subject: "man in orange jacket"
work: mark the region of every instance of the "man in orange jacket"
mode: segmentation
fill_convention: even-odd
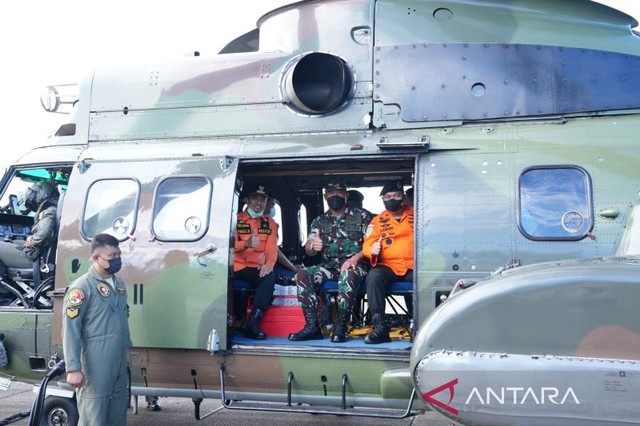
[[[265,339],[266,335],[260,328],[260,321],[271,302],[273,294],[276,277],[273,270],[277,257],[278,224],[265,211],[268,195],[266,188],[259,184],[249,188],[246,194],[246,209],[237,215],[234,257],[234,278],[248,282],[255,291],[251,316],[245,330],[245,336],[252,339]]]
[[[364,343],[375,344],[390,341],[389,330],[384,320],[386,289],[392,283],[403,281],[413,282],[414,256],[414,208],[405,204],[405,200],[402,181],[393,181],[386,184],[380,193],[385,207],[384,211],[372,220],[367,230],[366,238],[363,245],[363,253],[370,261],[372,267],[366,278],[367,297],[374,325],[373,331],[364,339]]]

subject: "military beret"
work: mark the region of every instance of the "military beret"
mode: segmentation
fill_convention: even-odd
[[[397,180],[395,181],[391,181],[385,184],[382,189],[380,193],[380,196],[384,196],[386,193],[391,192],[403,192],[404,194],[403,188],[403,184],[401,180]]]
[[[346,186],[344,182],[340,179],[334,179],[329,181],[325,184],[324,189],[325,191],[336,190],[347,191]]]

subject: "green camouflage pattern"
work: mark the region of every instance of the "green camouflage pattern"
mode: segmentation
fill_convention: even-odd
[[[344,214],[337,218],[328,211],[313,220],[311,224],[311,234],[319,233],[323,243],[323,248],[321,254],[321,263],[323,267],[331,269],[338,269],[346,260],[360,251],[364,240],[364,236],[369,223],[373,218],[371,214],[365,210],[358,208],[347,208]],[[312,238],[312,234],[308,237]]]
[[[369,267],[368,262],[364,258],[356,268],[340,271],[341,265],[348,259],[361,251],[365,233],[372,216],[368,211],[358,208],[347,208],[340,217],[335,217],[329,210],[312,221],[310,239],[318,234],[322,240],[321,264],[307,268],[297,273],[295,278],[298,294],[298,299],[303,307],[318,308],[318,294],[326,281],[338,281],[338,295],[337,299],[338,307],[341,311],[350,312],[354,305],[358,288],[365,277]]]
[[[82,81],[73,114],[67,121],[75,131],[58,132],[46,145],[23,156],[14,167],[59,164],[73,168],[60,223],[53,310],[27,310],[0,307],[0,327],[10,360],[6,372],[35,380],[43,375],[50,355],[63,356],[60,346],[61,301],[65,287],[87,270],[89,242],[81,230],[87,193],[94,183],[109,179],[132,179],[140,188],[130,226],[122,235],[123,271],[131,306],[132,382],[139,391],[147,386],[160,396],[219,397],[221,369],[224,365],[230,399],[285,401],[290,377],[294,404],[342,405],[342,377],[348,373],[347,406],[405,408],[413,386],[413,369],[429,351],[451,346],[458,350],[497,350],[507,353],[575,354],[581,336],[604,324],[621,324],[640,337],[637,313],[623,315],[618,308],[638,299],[637,266],[613,264],[597,274],[588,266],[564,281],[548,279],[555,266],[550,263],[505,284],[522,289],[547,279],[551,287],[519,297],[509,291],[489,304],[473,304],[474,293],[458,298],[473,307],[447,327],[426,327],[440,310],[438,305],[459,280],[480,280],[508,263],[524,265],[634,253],[625,250],[640,233],[639,113],[638,96],[623,107],[609,108],[598,98],[580,99],[572,113],[522,115],[517,107],[503,110],[499,119],[466,119],[483,113],[476,100],[491,106],[495,94],[504,105],[532,99],[519,77],[529,77],[525,83],[553,89],[531,72],[557,76],[561,67],[523,69],[524,60],[495,69],[495,56],[486,56],[486,67],[464,67],[468,52],[483,61],[482,51],[565,51],[564,59],[586,58],[582,68],[594,74],[585,79],[568,72],[562,90],[596,87],[607,78],[617,78],[610,91],[637,93],[640,46],[633,18],[592,1],[551,2],[538,0],[496,1],[450,0],[347,0],[300,2],[265,16],[260,22],[260,51],[211,57],[183,58],[141,66],[100,69]],[[234,345],[226,331],[231,253],[229,244],[238,207],[236,180],[250,167],[254,175],[280,173],[293,179],[301,175],[394,175],[397,163],[411,164],[403,170],[415,180],[415,259],[413,352],[355,348],[345,352],[314,346],[303,352],[282,344],[265,347]],[[590,234],[576,240],[538,241],[526,238],[519,228],[518,181],[523,171],[533,167],[580,166],[590,178],[594,220]],[[329,113],[312,117],[292,111],[280,83],[302,54],[329,51],[353,71],[354,87],[347,100]],[[166,176],[206,176],[213,184],[212,200],[201,240],[160,242],[153,233],[154,192]],[[337,279],[346,305],[360,275],[339,277],[339,263],[359,250],[357,242],[343,246],[328,239],[322,263],[328,272],[311,267],[313,297],[321,279]],[[585,314],[580,292],[557,292],[580,279],[599,288]],[[457,75],[425,59],[434,50],[467,72]],[[207,339],[214,329],[220,338],[220,351],[208,352]],[[471,90],[474,81],[487,81],[486,97]],[[466,96],[462,106],[447,104],[460,91]],[[600,357],[611,357],[612,345],[601,345]],[[589,317],[558,317],[563,310]],[[420,105],[444,108],[437,116]],[[624,276],[625,287],[609,279],[614,275]],[[494,69],[494,79],[485,79],[484,69]],[[399,83],[409,97],[396,97]],[[434,78],[421,77],[424,69],[437,74]],[[481,287],[491,294],[492,279]],[[640,360],[640,349],[627,357]],[[462,118],[451,120],[447,108]],[[612,67],[623,58],[629,65]],[[398,67],[396,59],[411,66]]]
[[[295,279],[297,287],[298,299],[302,307],[314,309],[318,308],[318,296],[321,291],[323,284],[329,281],[337,281],[338,285],[338,293],[337,300],[338,308],[344,312],[350,312],[354,305],[360,284],[366,276],[368,268],[361,264],[354,268],[341,271],[333,268],[329,269],[322,266],[314,266],[306,268],[296,274]]]

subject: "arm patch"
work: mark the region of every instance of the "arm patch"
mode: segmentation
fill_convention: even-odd
[[[72,289],[68,294],[66,298],[67,303],[71,307],[75,307],[80,306],[85,298],[84,293],[79,289]]]

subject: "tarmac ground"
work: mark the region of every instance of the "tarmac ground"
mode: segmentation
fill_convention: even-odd
[[[318,415],[302,413],[292,413],[253,411],[244,411],[223,409],[201,420],[195,420],[194,406],[190,398],[160,398],[161,411],[152,412],[147,409],[144,397],[139,397],[138,401],[139,407],[138,412],[129,411],[128,420],[129,425],[145,425],[162,426],[215,424],[216,425],[253,426],[261,425],[296,426],[330,424],[334,426],[356,425],[367,426],[384,426],[388,425],[407,426],[447,426],[452,424],[436,413],[430,412],[401,419],[375,418],[332,415]],[[8,390],[0,390],[0,425],[28,425],[29,421],[28,417],[24,417],[14,422],[8,423],[2,423],[5,419],[19,413],[29,411],[36,395],[32,385],[13,381]],[[204,400],[201,406],[201,417],[221,406],[220,400]]]

